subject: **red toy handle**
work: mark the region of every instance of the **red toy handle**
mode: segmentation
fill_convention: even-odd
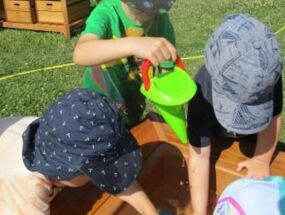
[[[151,62],[149,60],[145,59],[144,61],[143,59],[143,62],[141,66],[142,77],[145,89],[146,90],[148,91],[150,88],[150,79],[148,73],[149,69],[151,65]],[[175,63],[177,67],[181,68],[182,70],[186,70],[185,66],[182,61],[180,57],[177,56]]]
[[[183,62],[179,56],[177,56],[175,63],[177,67],[181,68],[182,70],[186,71],[186,68]]]

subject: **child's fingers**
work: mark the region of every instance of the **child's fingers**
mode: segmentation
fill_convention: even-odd
[[[162,46],[161,48],[160,46],[160,51],[163,56],[164,61],[167,60],[172,59],[171,53],[166,46]]]
[[[160,38],[159,41],[158,43],[157,41],[157,45],[160,49],[164,56],[165,60],[167,60],[172,59],[170,60],[175,61],[177,56],[176,49],[168,40],[164,38]]]
[[[156,50],[158,51],[154,54],[156,54],[156,58],[158,59],[159,63],[161,63],[170,58],[166,58],[161,48],[158,49],[160,50]]]
[[[259,179],[260,180],[264,178],[260,175],[252,173],[253,172],[248,172],[246,176],[250,178],[257,179]]]
[[[158,65],[166,60],[170,60],[175,61],[177,56],[176,50],[174,46],[167,40],[164,38],[146,38],[148,39],[146,44],[145,46],[141,43],[140,42],[142,53],[145,53],[143,57],[151,61],[151,62],[154,66],[158,66]],[[140,52],[138,50],[137,54],[138,53],[137,55],[140,56]]]
[[[174,60],[176,59],[172,59],[174,58],[172,57],[176,55],[172,52],[176,51],[176,50],[173,46],[168,40],[164,39],[163,40],[163,44],[161,44],[160,49],[166,61],[167,60]]]
[[[237,166],[236,171],[238,171],[238,172],[247,167],[245,166],[244,162],[240,162]]]
[[[160,61],[159,60],[156,54],[152,54],[150,55],[146,58],[150,61],[153,66],[158,66]]]
[[[152,63],[154,66],[158,66],[158,65],[166,60],[165,56],[164,56],[163,52],[162,52],[160,47],[158,47],[154,48],[154,49],[150,51],[149,56],[148,54],[147,59],[149,59]]]
[[[166,39],[162,38],[160,38],[156,43],[155,50],[154,48],[154,53],[159,61],[159,63],[161,63],[165,61],[166,60],[172,59],[171,58],[171,54],[167,46],[168,41]]]
[[[175,47],[168,41],[166,42],[166,46],[167,48],[169,53],[170,53],[172,61],[174,62],[176,60],[177,56],[177,51]]]
[[[248,174],[247,172],[246,177],[251,178],[255,178],[253,174],[249,173]]]

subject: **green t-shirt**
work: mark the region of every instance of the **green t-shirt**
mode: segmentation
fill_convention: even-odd
[[[109,62],[105,64],[86,68],[84,78],[84,87],[95,90],[105,95],[112,101],[120,105],[124,109],[126,114],[124,120],[127,126],[135,125],[140,119],[143,113],[145,106],[145,98],[140,92],[141,79],[139,75],[139,64],[133,56],[128,58],[118,59],[117,61]],[[157,15],[153,19],[148,21],[142,25],[137,24],[124,13],[120,0],[102,0],[91,13],[87,20],[85,29],[82,34],[91,33],[102,39],[114,39],[129,36],[148,36],[163,37],[167,39],[172,43],[175,44],[175,40],[174,31],[167,13]],[[145,34],[144,29],[148,29]]]

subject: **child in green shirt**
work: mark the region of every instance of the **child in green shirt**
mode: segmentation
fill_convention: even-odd
[[[137,123],[140,119],[144,110],[145,104],[144,96],[139,91],[141,80],[139,73],[140,59],[148,59],[155,67],[166,60],[170,60],[174,61],[176,58],[175,40],[174,31],[168,16],[167,12],[171,7],[174,1],[172,0],[147,1],[133,0],[102,0],[91,13],[87,21],[86,27],[78,41],[75,48],[73,58],[74,62],[79,65],[87,66],[84,77],[84,87],[91,89],[103,94],[112,101],[120,105],[125,114],[124,120],[125,124],[129,127]]]
[[[73,58],[74,62],[78,65],[87,66],[84,77],[84,87],[94,90],[106,96],[108,100],[119,105],[124,114],[124,122],[128,128],[138,123],[143,113],[145,105],[144,97],[139,90],[141,83],[139,68],[141,59],[148,59],[155,67],[167,60],[175,61],[177,56],[175,45],[174,31],[168,16],[167,12],[171,7],[175,0],[151,0],[147,1],[135,0],[102,0],[91,13],[86,23],[86,27],[78,41],[75,48]],[[158,213],[143,191],[138,189],[135,195],[129,195],[125,193],[119,197],[135,207],[141,214],[150,215],[158,215]],[[159,214],[166,215],[165,211]]]

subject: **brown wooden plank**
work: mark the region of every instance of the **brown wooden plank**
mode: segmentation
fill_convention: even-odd
[[[69,5],[82,1],[83,0],[66,0],[66,4]]]
[[[190,206],[189,187],[187,175],[188,146],[181,143],[166,124],[159,121],[154,121],[146,120],[131,130],[131,131],[143,148],[144,154],[144,162],[142,170],[139,176],[139,180],[147,193],[157,207],[171,212],[174,214],[191,214]],[[251,156],[255,147],[253,143],[243,142],[236,142],[230,139],[214,139],[212,145],[210,189],[210,203],[213,208],[217,197],[229,183],[236,179],[244,176],[245,172],[236,172],[236,167],[239,162]],[[80,214],[97,215],[137,215],[133,208],[112,196],[108,195],[109,197],[94,199],[94,202],[87,202],[93,206],[86,207],[86,200],[82,199],[81,203],[75,206],[82,209],[81,212],[72,213],[71,211],[64,211],[64,206],[61,206],[62,210],[57,214],[82,215]],[[280,175],[285,177],[285,152],[277,149],[271,167],[272,175]],[[72,208],[75,207],[70,202],[74,201],[75,195],[65,194],[61,194],[67,196],[61,200],[61,205],[68,205]],[[94,195],[91,190],[85,190],[85,196]],[[84,209],[89,207],[89,211]]]
[[[175,149],[173,146],[165,144],[160,144],[159,146],[148,159],[144,161],[144,165],[138,180],[147,194],[158,209],[159,208],[173,213],[171,214],[184,214],[182,211],[186,214],[190,211],[187,169],[184,159],[179,150]],[[114,197],[110,197],[101,208],[96,211],[89,212],[88,215],[140,215],[132,207]]]
[[[17,0],[4,0],[4,4],[5,16],[6,20],[10,22],[29,23],[34,23],[36,22],[36,18],[35,11],[34,1],[30,1],[24,0],[25,1]]]
[[[10,10],[6,10],[6,19],[8,22],[23,23],[35,23],[35,14],[30,12],[31,11],[22,11]]]
[[[62,6],[61,2],[55,1],[36,1],[36,7],[37,11],[43,11],[58,12],[62,12],[63,10],[63,4]]]
[[[6,10],[22,11],[31,12],[32,4],[31,5],[30,1],[19,1],[9,0],[5,0],[5,6]]]
[[[82,18],[88,16],[88,15],[90,11],[90,2],[85,0],[80,2],[73,4],[67,7],[68,20],[69,22],[70,23],[74,21]]]
[[[59,32],[63,33],[63,25],[49,24],[43,24],[39,23],[31,24],[23,23],[7,22],[3,22],[3,27],[19,29],[37,30],[44,31],[52,31]]]
[[[64,16],[63,12],[58,12],[42,11],[37,11],[37,16],[39,24],[40,23],[48,23],[46,24],[50,23],[59,24],[64,24]]]

